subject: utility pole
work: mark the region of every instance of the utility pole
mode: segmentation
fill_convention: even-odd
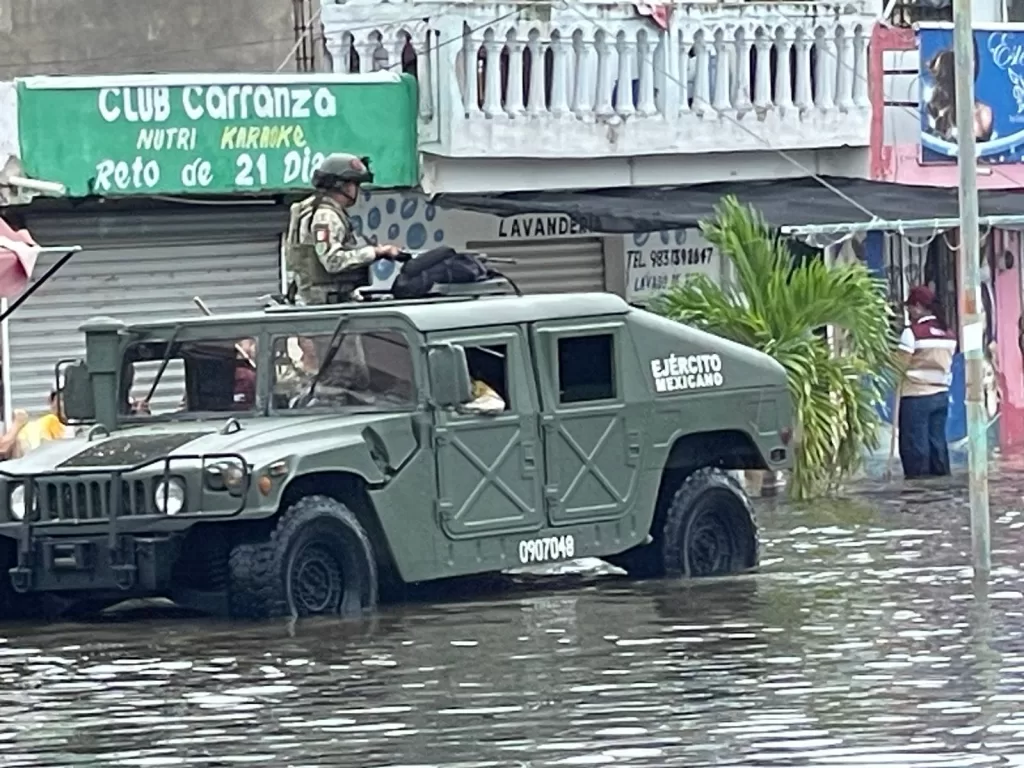
[[[959,194],[961,246],[959,271],[961,296],[960,301],[961,336],[965,360],[966,403],[969,449],[969,491],[974,574],[986,577],[991,569],[991,555],[988,487],[987,421],[983,399],[983,323],[981,319],[979,217],[976,146],[974,127],[974,50],[971,0],[953,0],[956,114],[958,145]]]

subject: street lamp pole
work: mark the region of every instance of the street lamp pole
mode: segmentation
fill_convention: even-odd
[[[976,575],[987,576],[991,568],[991,552],[988,485],[987,421],[983,398],[983,347],[984,327],[980,294],[980,256],[976,142],[975,138],[974,53],[971,0],[953,0],[956,114],[958,145],[959,191],[961,249],[959,258],[961,337],[965,360],[966,404],[969,450],[969,488],[973,565]]]

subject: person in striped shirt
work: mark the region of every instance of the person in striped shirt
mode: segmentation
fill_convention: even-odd
[[[950,475],[946,428],[952,364],[957,345],[956,338],[938,317],[936,296],[929,286],[917,286],[910,291],[906,303],[910,323],[900,336],[899,347],[905,371],[901,384],[898,426],[900,456],[905,478]]]

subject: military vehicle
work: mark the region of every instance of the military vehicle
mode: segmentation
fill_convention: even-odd
[[[363,614],[403,585],[588,557],[603,558],[641,577],[696,577],[733,573],[757,567],[758,537],[752,507],[731,470],[790,468],[793,413],[784,370],[767,355],[631,306],[611,293],[540,295],[461,295],[311,307],[269,307],[259,311],[130,325],[102,316],[84,323],[86,358],[58,364],[59,403],[79,434],[0,465],[0,619],[27,616],[49,600],[73,610],[95,610],[132,598],[163,597],[201,611],[242,618]],[[496,409],[485,413],[475,397],[484,391]]]

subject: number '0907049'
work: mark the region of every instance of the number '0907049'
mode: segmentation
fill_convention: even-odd
[[[564,559],[572,559],[575,555],[575,544],[573,535],[563,535],[519,541],[518,554],[522,564],[545,562]]]

